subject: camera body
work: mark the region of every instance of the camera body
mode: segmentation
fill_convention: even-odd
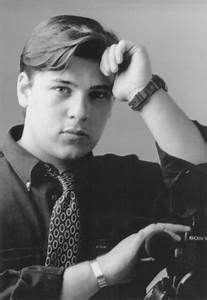
[[[207,229],[204,225],[203,220],[196,211],[189,212],[180,220],[180,217],[173,218],[175,223],[180,223],[191,226],[191,232],[186,232],[182,238],[181,242],[175,243],[171,238],[171,243],[168,236],[156,239],[152,240],[151,246],[151,253],[154,258],[165,263],[168,276],[163,278],[154,285],[144,298],[146,300],[169,300],[174,299],[178,300],[189,299],[207,299]],[[153,250],[153,244],[155,245]],[[161,254],[165,253],[165,256]]]

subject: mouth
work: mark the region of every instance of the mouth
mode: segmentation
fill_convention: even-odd
[[[85,138],[89,138],[89,137],[88,133],[84,130],[80,129],[65,129],[67,130],[62,130],[64,131],[60,132],[71,137],[72,138],[78,138],[76,139],[80,138],[78,139]]]

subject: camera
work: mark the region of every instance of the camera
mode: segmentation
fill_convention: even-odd
[[[207,229],[205,225],[206,221],[202,216],[203,215],[194,210],[186,211],[185,215],[181,216],[174,216],[173,223],[181,223],[185,225],[189,225],[191,227],[191,231],[184,234],[180,242],[175,242],[167,233],[163,232],[152,235],[146,242],[145,247],[147,253],[156,260],[161,262],[163,266],[166,265],[167,276],[161,278],[148,290],[144,300],[184,300],[189,299],[196,300],[207,299]]]

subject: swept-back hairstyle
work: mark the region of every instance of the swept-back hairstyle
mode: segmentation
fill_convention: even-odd
[[[20,60],[20,72],[26,72],[29,77],[33,74],[34,71],[53,70],[60,70],[65,69],[69,66],[71,57],[74,55],[81,57],[100,61],[102,54],[106,48],[114,43],[118,42],[118,39],[114,33],[107,31],[96,21],[92,19],[79,16],[63,15],[55,16],[41,23],[35,28],[23,49]]]

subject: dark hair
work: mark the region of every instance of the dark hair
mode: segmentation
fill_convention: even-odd
[[[96,21],[92,19],[78,16],[64,15],[52,17],[51,18],[39,24],[34,30],[23,49],[20,60],[20,72],[25,71],[30,77],[34,71],[49,70],[59,70],[66,69],[69,65],[71,56],[74,55],[90,59],[100,60],[103,53],[106,48],[114,43],[118,42],[118,39],[114,33],[107,31]]]

